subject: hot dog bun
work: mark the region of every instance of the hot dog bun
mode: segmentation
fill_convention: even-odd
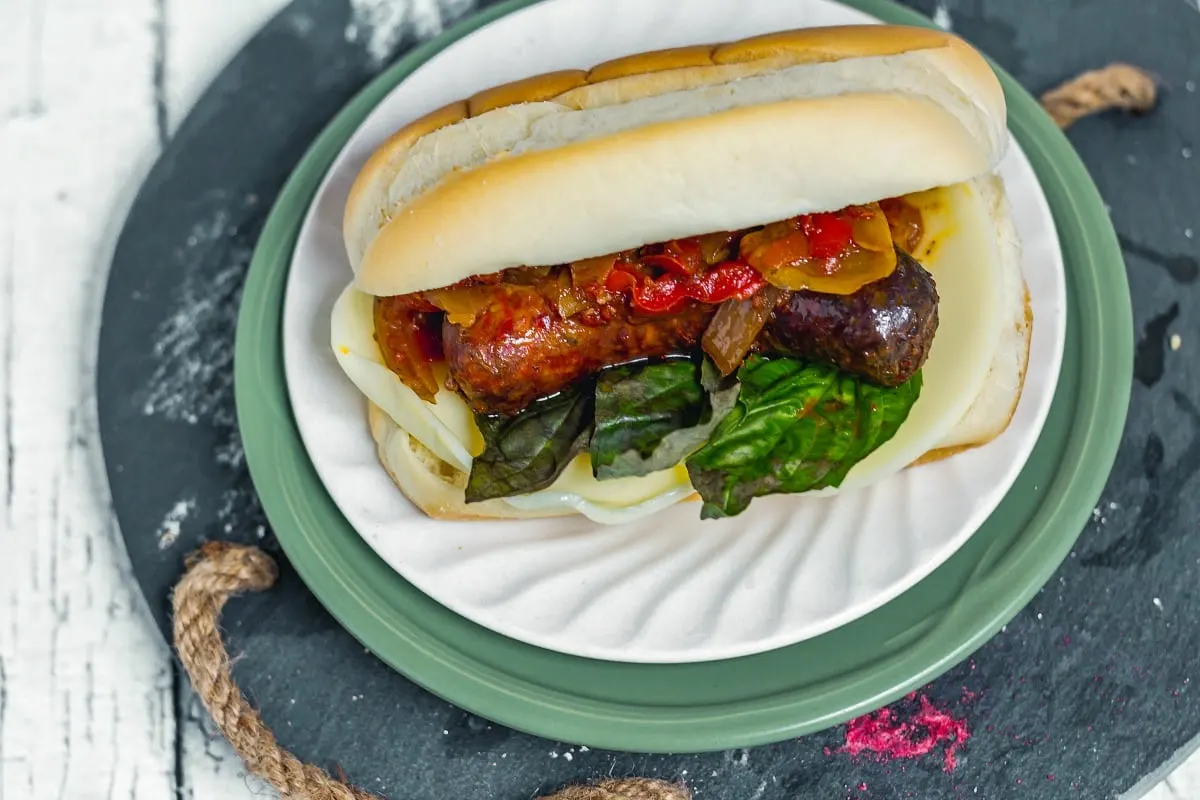
[[[559,72],[492,89],[436,111],[396,132],[365,164],[349,194],[342,228],[357,287],[368,294],[391,295],[436,288],[510,267],[557,264],[664,240],[742,227],[961,182],[993,169],[1007,148],[1006,101],[985,59],[960,39],[943,31],[893,26],[802,29],[733,43],[632,56],[584,71]]]
[[[582,456],[555,485],[534,495],[467,504],[462,489],[481,440],[462,397],[442,389],[435,404],[424,403],[385,366],[372,336],[371,297],[436,288],[508,267],[553,264],[671,238],[759,224],[788,216],[933,189],[926,238],[913,254],[937,279],[943,318],[927,363],[923,395],[894,439],[852,470],[846,485],[869,485],[910,464],[936,460],[991,441],[1007,427],[1021,394],[1032,326],[1028,293],[1020,269],[1020,248],[1001,181],[990,173],[1006,150],[1005,106],[999,85],[983,58],[959,39],[943,32],[886,26],[799,30],[735,43],[632,56],[582,72],[559,72],[492,89],[411,123],[383,143],[362,169],[347,201],[343,232],[354,279],[334,308],[332,343],[340,364],[368,399],[369,426],[381,461],[398,487],[429,516],[444,519],[523,518],[582,513],[600,522],[619,522],[694,496],[683,468],[643,478],[596,482]]]

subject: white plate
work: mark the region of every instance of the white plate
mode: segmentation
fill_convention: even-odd
[[[293,256],[284,309],[285,369],[294,416],[314,466],[338,507],[369,545],[402,576],[448,608],[499,633],[550,649],[600,659],[647,662],[684,662],[736,657],[783,646],[829,631],[884,604],[929,574],[967,540],[1003,498],[1031,451],[1048,412],[1060,367],[1065,331],[1065,286],[1061,253],[1048,205],[1030,165],[1015,144],[1001,167],[1023,245],[1023,269],[1032,297],[1035,326],[1024,392],[1009,429],[988,446],[903,473],[876,486],[823,497],[780,496],[757,499],[748,511],[733,519],[700,523],[697,504],[686,503],[624,526],[607,527],[579,518],[510,522],[445,522],[428,519],[407,501],[381,469],[365,420],[365,399],[344,376],[329,348],[331,305],[350,278],[340,227],[344,199],[361,163],[391,131],[435,108],[496,84],[556,69],[583,68],[622,55],[666,47],[729,40],[787,28],[877,21],[829,0],[549,0],[500,19],[451,45],[409,76],[376,108],[340,153],[307,215]]]

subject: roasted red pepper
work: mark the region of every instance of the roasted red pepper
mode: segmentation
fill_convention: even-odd
[[[642,266],[656,268],[673,275],[684,276],[698,275],[706,268],[699,239],[695,238],[686,238],[667,242],[657,247],[661,247],[661,251],[641,256],[637,259]]]
[[[444,359],[441,332],[441,313],[427,313],[410,310],[399,297],[376,298],[374,306],[375,337],[383,355],[386,366],[400,377],[402,381],[427,402],[432,402],[439,388],[432,365]]]
[[[606,287],[609,291],[627,293],[634,310],[650,314],[672,313],[679,310],[688,299],[711,304],[717,304],[729,299],[744,299],[753,295],[766,284],[759,273],[742,260],[724,262],[701,274],[689,275],[668,274],[656,279],[639,274],[627,265],[618,264],[607,277]]]
[[[688,298],[688,283],[685,279],[670,276],[655,280],[646,280],[630,294],[631,303],[636,310],[646,313],[668,313],[678,310]]]
[[[677,260],[677,261],[687,274],[696,274],[702,271],[706,265],[702,253],[702,249],[698,238],[687,238],[668,242],[665,246],[665,253]]]
[[[616,293],[635,292],[639,285],[640,276],[628,266],[623,264],[617,264],[609,273],[605,280],[605,287],[608,291]]]
[[[664,253],[644,256],[640,257],[640,263],[646,266],[653,267],[661,269],[670,274],[680,276],[687,276],[693,274],[694,270],[690,270],[684,262],[672,255]]]
[[[762,275],[747,263],[739,259],[723,262],[711,270],[692,279],[695,294],[689,295],[694,299],[708,303],[717,304],[729,299],[745,299],[752,296],[766,284]]]
[[[840,215],[833,213],[819,213],[801,217],[801,224],[808,241],[810,256],[819,259],[834,258],[843,253],[851,244],[853,237],[853,230],[851,222]]]

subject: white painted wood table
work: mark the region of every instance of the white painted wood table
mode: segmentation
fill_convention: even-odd
[[[0,0],[0,397],[0,483],[3,487],[0,575],[0,798],[74,798],[261,797],[267,794],[214,731],[187,688],[172,685],[169,649],[158,635],[133,580],[109,504],[95,419],[94,372],[99,316],[108,266],[117,231],[138,186],[178,121],[221,67],[286,0]],[[1147,797],[1200,797],[1200,760],[1192,758]],[[368,14],[383,3],[354,3]]]

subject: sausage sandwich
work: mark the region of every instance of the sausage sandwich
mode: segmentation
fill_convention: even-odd
[[[877,482],[907,466],[984,444],[1005,430],[1022,391],[1032,320],[1004,186],[994,172],[1008,144],[1004,95],[994,74],[975,49],[946,32],[891,26],[860,26],[783,32],[732,43],[644,53],[577,71],[555,72],[491,89],[412,122],[381,145],[361,169],[347,200],[342,229],[353,278],[332,311],[332,346],[342,369],[368,399],[367,414],[382,463],[399,487],[423,512],[438,518],[511,518],[581,513],[600,522],[622,522],[698,495],[703,518],[737,515],[761,495],[825,493]]]

